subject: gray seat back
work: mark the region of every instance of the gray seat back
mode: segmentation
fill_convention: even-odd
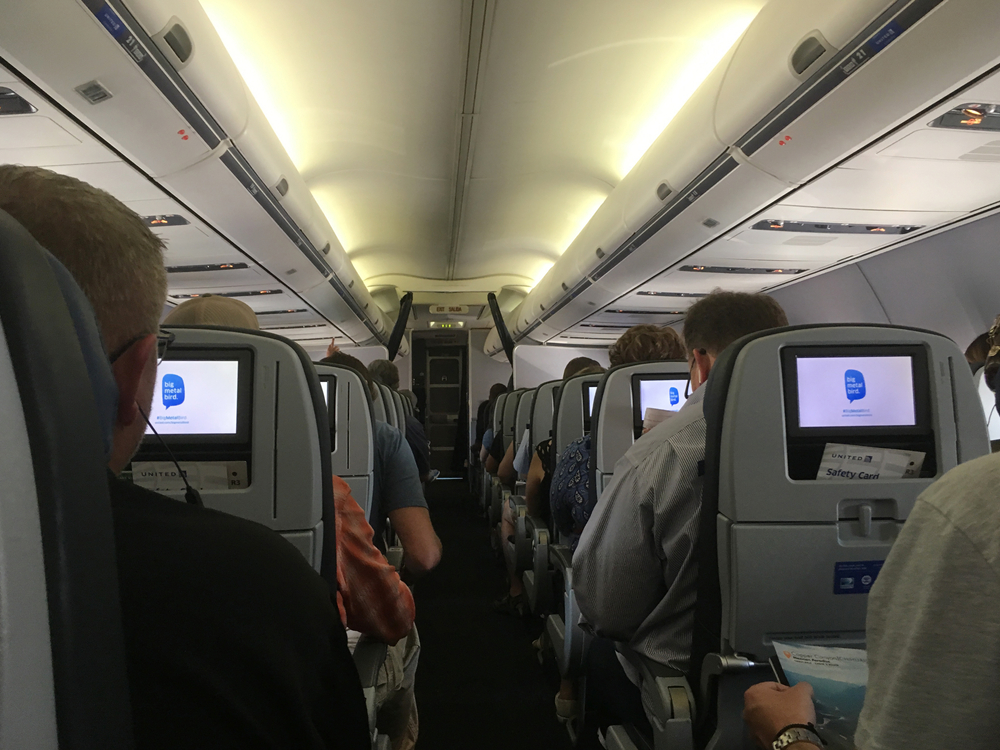
[[[0,726],[3,747],[53,750],[58,747],[127,749],[134,746],[118,583],[118,574],[106,463],[118,394],[90,307],[68,272],[7,214],[0,211],[0,416],[4,429],[4,446],[0,453],[0,470],[4,479],[0,495],[0,681]]]
[[[503,393],[498,397],[493,406],[492,412],[490,416],[490,423],[496,436],[502,435],[502,420],[505,403],[509,395],[508,393]]]
[[[176,338],[160,366],[150,419],[170,446],[192,484],[200,490],[205,506],[258,522],[279,532],[295,546],[318,571],[336,562],[324,560],[324,507],[332,533],[333,512],[328,415],[315,367],[295,342],[266,332],[204,327],[171,327]],[[132,466],[136,483],[181,499],[185,488],[158,442],[148,434]],[[177,376],[183,379],[180,401],[164,407],[165,390],[176,384]]]
[[[370,393],[362,377],[352,368],[317,363],[316,368],[321,381],[325,384],[326,399],[331,422],[331,470],[333,474],[342,478],[351,488],[352,495],[364,510],[366,519],[371,520],[375,447],[374,438],[374,414]]]
[[[521,399],[526,392],[526,389],[519,389],[510,393],[504,404],[502,423],[503,446],[505,452],[514,440],[514,434],[517,412]]]
[[[389,424],[398,429],[400,428],[398,416],[392,396],[392,391],[386,386],[380,383],[376,383],[380,393],[380,397],[378,400],[382,402],[384,411],[386,416],[385,421]]]
[[[389,423],[388,414],[386,408],[386,401],[381,392],[381,387],[377,384],[376,384],[379,394],[377,398],[372,395],[373,414],[374,414],[376,421]]]
[[[562,380],[553,380],[538,386],[533,402],[530,422],[531,436],[531,444],[535,446],[552,435],[552,429],[555,403],[559,389],[562,384]]]
[[[403,399],[397,391],[390,389],[390,392],[397,419],[397,426],[405,435],[406,423],[406,413],[403,404]]]
[[[584,400],[587,395],[587,387],[597,387],[604,373],[594,373],[592,374],[575,376],[563,382],[558,395],[553,426],[553,461],[556,461],[561,452],[571,443],[585,435],[585,407]]]
[[[515,457],[521,448],[521,444],[525,431],[530,428],[531,416],[533,409],[534,401],[537,393],[537,389],[530,389],[523,394],[518,404],[515,420],[513,436],[514,440],[514,449]],[[530,443],[530,433],[529,438]]]
[[[685,360],[673,361],[654,361],[624,364],[610,369],[601,381],[596,392],[592,417],[591,481],[598,497],[611,480],[615,464],[642,433],[642,425],[646,409],[650,407],[675,412],[683,405],[689,377],[688,365]]]
[[[704,489],[699,548],[699,580],[692,662],[694,686],[700,678],[706,696],[712,679],[710,653],[741,654],[760,662],[773,654],[772,639],[782,637],[801,642],[849,645],[864,644],[867,593],[919,494],[951,467],[989,452],[982,407],[961,351],[946,337],[921,330],[875,326],[790,327],[743,338],[718,358],[708,382],[704,405],[707,429]],[[926,451],[920,477],[898,479],[816,480],[825,447],[829,442]],[[718,687],[720,706],[716,730],[723,746],[739,746],[741,700],[725,701],[725,675]],[[757,679],[771,679],[765,668]]]

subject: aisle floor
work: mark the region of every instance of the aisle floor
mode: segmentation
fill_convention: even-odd
[[[420,717],[419,750],[483,749],[565,750],[571,747],[566,730],[555,720],[554,696],[558,686],[558,673],[551,659],[540,665],[531,642],[541,631],[541,623],[529,623],[492,611],[492,602],[502,593],[503,573],[489,543],[488,526],[468,492],[467,481],[438,481],[429,486],[428,499],[432,520],[443,543],[444,553],[440,566],[416,586],[415,593],[422,650],[415,684]]]

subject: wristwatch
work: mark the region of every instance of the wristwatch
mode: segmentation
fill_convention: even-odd
[[[783,750],[789,746],[797,742],[810,742],[821,749],[826,743],[820,738],[812,724],[804,725],[797,724],[786,727],[780,732],[772,743],[772,750]]]

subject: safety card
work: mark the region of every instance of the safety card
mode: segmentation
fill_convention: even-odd
[[[882,479],[894,479],[918,477],[925,457],[923,452],[877,448],[847,444],[827,443],[816,479],[867,481]]]
[[[867,652],[862,649],[812,646],[774,641],[773,645],[788,685],[793,686],[800,682],[808,682],[813,688],[817,717],[816,728],[830,750],[853,750],[856,727],[864,701],[868,675]]]

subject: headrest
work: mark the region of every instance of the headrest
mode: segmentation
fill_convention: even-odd
[[[110,458],[118,401],[118,389],[92,307],[68,270],[49,252],[35,243],[50,265],[71,317],[89,378],[98,417],[105,457]],[[0,228],[24,235],[23,239],[30,238],[29,234],[6,212],[0,211]]]

